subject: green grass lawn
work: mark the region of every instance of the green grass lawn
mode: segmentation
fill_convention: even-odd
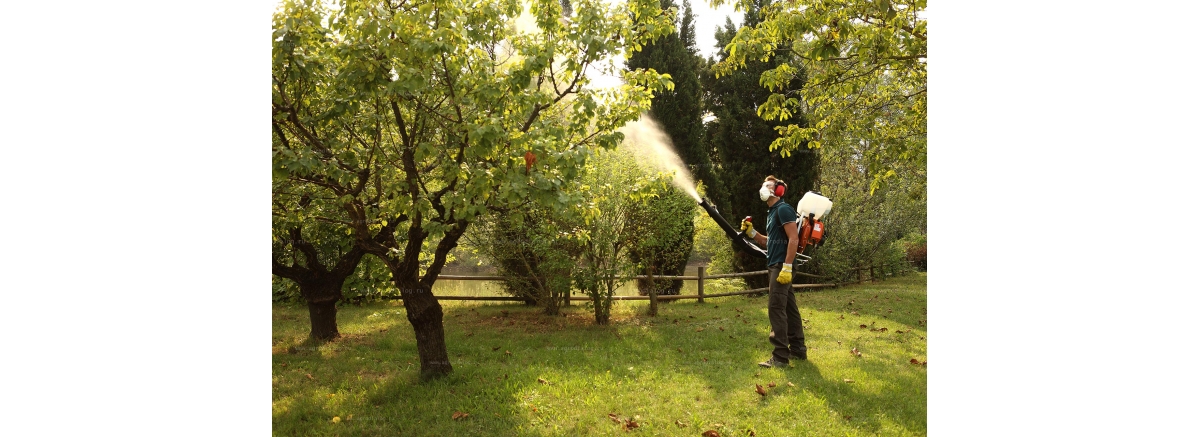
[[[521,304],[444,301],[446,340],[454,371],[450,377],[420,384],[413,331],[399,302],[349,306],[338,311],[341,338],[319,346],[308,342],[308,310],[302,306],[273,307],[273,433],[280,435],[414,435],[418,436],[501,435],[625,435],[624,420],[632,419],[638,426],[628,434],[697,436],[711,428],[722,436],[747,435],[750,429],[758,436],[926,435],[926,368],[909,360],[926,361],[926,275],[916,273],[886,281],[797,294],[809,349],[807,362],[794,361],[789,369],[762,369],[755,364],[770,357],[766,297],[716,297],[703,304],[684,302],[661,304],[658,318],[644,316],[647,302],[615,302],[611,326],[595,326],[589,313],[577,302],[560,317],[549,317]],[[768,395],[757,395],[754,384],[761,384]],[[469,416],[453,420],[456,411]]]

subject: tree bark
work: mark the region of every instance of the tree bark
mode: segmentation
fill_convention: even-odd
[[[421,366],[420,373],[421,380],[427,380],[447,375],[453,370],[448,357],[443,326],[443,312],[439,302],[435,299],[429,287],[425,287],[416,281],[395,281],[400,289],[408,320],[413,327]]]
[[[331,340],[340,336],[337,325],[336,318],[336,305],[337,299],[332,300],[322,301],[315,302],[311,301],[308,302],[311,326],[310,337],[316,340],[323,341]]]

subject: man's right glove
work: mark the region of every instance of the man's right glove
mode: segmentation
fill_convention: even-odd
[[[745,234],[748,237],[752,239],[757,235],[757,232],[755,231],[751,222],[751,218],[752,217],[748,216],[742,220],[741,225],[741,229]]]

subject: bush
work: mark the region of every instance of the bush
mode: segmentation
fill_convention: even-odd
[[[635,225],[635,241],[629,254],[632,261],[638,265],[638,273],[642,275],[683,275],[692,251],[695,231],[694,216],[697,208],[696,203],[691,197],[674,187],[670,187],[664,193],[659,190],[652,190],[654,197],[633,205],[632,214]],[[655,288],[658,295],[678,295],[683,284],[683,280],[661,280],[637,279],[637,286],[641,295],[648,295],[651,288]]]

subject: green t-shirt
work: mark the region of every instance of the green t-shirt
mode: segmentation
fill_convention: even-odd
[[[767,266],[785,263],[788,242],[788,238],[783,226],[783,224],[796,222],[797,215],[793,207],[782,200],[778,200],[774,205],[769,208],[768,212],[766,229],[767,233]]]

